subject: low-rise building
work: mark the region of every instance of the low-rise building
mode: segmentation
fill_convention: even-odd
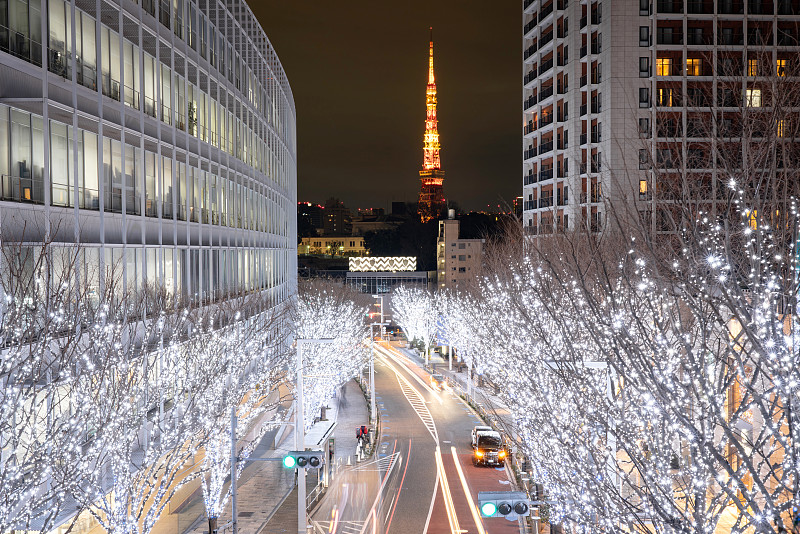
[[[301,243],[298,247],[298,253],[302,254],[350,256],[361,256],[367,254],[363,237],[349,236],[326,236],[322,237],[306,237],[302,239]]]
[[[439,230],[437,242],[437,284],[440,289],[460,287],[472,282],[481,273],[482,267],[483,249],[484,239],[459,239],[460,223],[455,217],[454,210],[449,210],[448,219],[439,221]]]

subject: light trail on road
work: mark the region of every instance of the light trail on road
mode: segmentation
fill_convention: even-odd
[[[478,534],[487,534],[482,523],[478,509],[473,499],[457,454],[457,449],[453,446],[451,446],[451,450],[456,469],[458,473],[463,489],[469,504],[469,508],[478,530]]]

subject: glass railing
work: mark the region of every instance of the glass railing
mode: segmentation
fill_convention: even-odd
[[[2,175],[2,180],[0,183],[0,199],[4,200],[40,204],[44,204],[44,189],[43,180],[26,177],[18,177],[7,175]]]
[[[42,44],[31,39],[24,33],[13,30],[5,26],[0,26],[0,50],[7,52],[13,55],[38,66],[42,65]]]

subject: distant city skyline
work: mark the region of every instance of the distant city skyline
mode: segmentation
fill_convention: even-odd
[[[298,134],[298,199],[320,202],[333,195],[352,207],[390,207],[392,201],[417,202],[419,190],[419,172],[423,157],[421,148],[426,119],[425,88],[428,71],[429,26],[433,26],[436,40],[439,130],[443,147],[440,160],[448,175],[444,191],[445,197],[467,210],[510,202],[520,194],[521,147],[519,113],[523,96],[520,86],[520,11],[516,3],[501,3],[488,10],[484,2],[470,1],[454,6],[413,0],[399,10],[391,4],[372,3],[336,4],[299,4],[268,1],[251,4],[286,69],[297,106]]]

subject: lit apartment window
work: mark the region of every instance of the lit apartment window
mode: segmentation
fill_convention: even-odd
[[[778,121],[777,126],[777,133],[778,137],[784,137],[786,132],[786,119],[782,119]]]
[[[657,105],[664,107],[671,107],[677,104],[677,101],[675,97],[675,90],[672,88],[658,88],[657,93]]]
[[[748,59],[748,76],[749,76],[753,77],[758,75],[758,59]]]
[[[640,180],[639,183],[639,194],[640,200],[646,200],[648,196],[648,184],[647,180]]]
[[[776,72],[778,76],[786,76],[786,72],[788,67],[788,61],[785,59],[777,59]]]
[[[672,58],[657,58],[657,76],[670,76],[672,71]]]
[[[702,59],[698,58],[687,58],[686,63],[686,72],[687,76],[698,76],[702,75]]]
[[[761,107],[762,103],[762,95],[760,89],[746,89],[746,102],[749,107]]]

